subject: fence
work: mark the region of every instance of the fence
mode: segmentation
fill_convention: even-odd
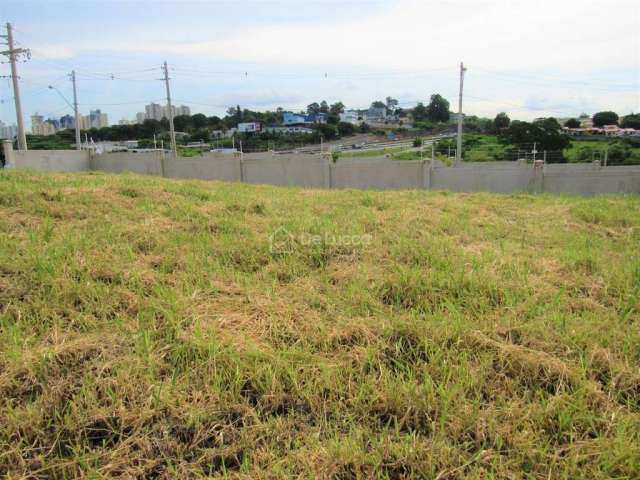
[[[40,151],[14,152],[7,141],[4,145],[8,165],[17,168],[64,171],[98,170],[110,172],[130,172],[174,178],[187,178],[321,188],[400,189],[438,189],[462,192],[484,191],[504,193],[523,192],[573,193],[587,195],[605,193],[640,193],[640,166],[625,166],[605,167],[596,162],[589,164],[544,164],[541,160],[532,164],[525,161],[465,162],[457,166],[448,166],[438,160],[430,159],[426,160],[396,161],[383,157],[340,159],[335,163],[328,157],[317,154],[284,154],[258,153],[239,156],[219,153],[206,153],[200,157],[171,159],[156,153],[113,153],[93,155],[86,151]]]

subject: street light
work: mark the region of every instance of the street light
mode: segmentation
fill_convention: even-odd
[[[49,85],[48,88],[53,90],[57,92],[64,101],[73,109],[74,109],[74,107],[60,91],[60,90],[53,86],[54,85]]]
[[[81,150],[80,133],[79,116],[78,112],[76,96],[75,87],[75,72],[72,72],[72,77],[74,88],[74,97],[75,103],[73,106],[62,93],[61,91],[52,85],[48,85],[48,88],[53,90],[57,92],[62,99],[73,109],[74,113],[75,134],[76,138],[76,149]]]

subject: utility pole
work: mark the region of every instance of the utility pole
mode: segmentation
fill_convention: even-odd
[[[164,80],[166,85],[167,105],[169,119],[170,131],[171,148],[172,150],[173,158],[177,158],[177,153],[176,140],[174,126],[174,121],[171,101],[169,81],[168,70],[167,62],[165,61],[163,65],[164,75]]]
[[[30,52],[28,49],[20,48],[14,48],[14,44],[11,23],[6,23],[7,35],[2,37],[6,37],[9,50],[1,51],[0,54],[9,56],[11,67],[11,74],[13,85],[18,133],[18,149],[25,151],[27,150],[26,134],[25,133],[19,87],[19,78],[17,73],[16,58],[23,53],[28,58],[30,58]]]
[[[79,115],[77,95],[76,82],[75,70],[72,70],[71,75],[73,86],[74,105],[75,123],[75,129],[76,149],[79,150],[81,149],[80,122],[80,118]]]
[[[463,90],[464,73],[466,69],[463,65],[463,61],[460,64],[460,74],[459,97],[459,101],[457,129],[457,143],[455,164],[459,164],[462,159],[462,127],[463,123],[462,112]]]

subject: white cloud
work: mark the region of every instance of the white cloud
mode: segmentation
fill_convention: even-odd
[[[640,96],[637,90],[615,86],[640,84],[640,3],[634,0],[607,2],[592,0],[539,1],[507,0],[399,0],[372,7],[363,2],[360,15],[343,16],[340,1],[324,1],[333,18],[307,22],[275,21],[268,23],[252,17],[248,9],[245,20],[206,30],[181,23],[172,24],[171,34],[159,35],[162,24],[141,20],[138,27],[106,28],[97,35],[82,35],[81,39],[49,41],[40,45],[31,41],[34,59],[54,60],[52,68],[89,70],[108,71],[120,61],[122,70],[133,70],[167,56],[176,67],[194,65],[205,70],[247,68],[253,75],[258,69],[267,73],[257,81],[242,83],[226,76],[199,76],[196,71],[175,71],[176,92],[180,95],[182,82],[185,98],[216,106],[240,104],[247,107],[302,106],[317,99],[341,100],[350,106],[364,107],[373,99],[392,95],[405,102],[420,99],[425,102],[431,93],[440,92],[455,105],[457,90],[457,65],[462,59],[469,68],[465,83],[465,112],[487,116],[503,110],[528,118],[612,109],[625,113],[640,110]],[[329,78],[322,81],[290,78],[277,79],[273,72],[317,72],[329,71]],[[388,78],[361,78],[370,72],[406,73]],[[305,8],[298,2],[279,2],[275,8]],[[441,69],[426,76],[412,76],[407,73]],[[33,68],[35,62],[28,62],[23,68]],[[153,77],[152,72],[135,75]]]
[[[30,49],[33,56],[37,58],[43,58],[51,60],[62,60],[71,58],[75,56],[77,52],[73,47],[65,45],[50,45],[44,46],[34,47]]]
[[[554,68],[576,70],[589,66],[603,68],[638,65],[638,7],[636,2],[627,0],[610,3],[586,0],[529,2],[519,1],[462,1],[432,2],[412,0],[402,0],[391,4],[385,11],[368,15],[364,5],[362,17],[341,19],[339,5],[330,3],[327,7],[335,10],[335,21],[330,23],[296,24],[274,24],[263,26],[242,25],[231,31],[221,32],[213,39],[180,43],[174,37],[132,44],[121,42],[118,48],[171,53],[209,59],[293,65],[357,66],[396,69],[412,69],[454,65],[460,60],[483,66],[505,68]]]

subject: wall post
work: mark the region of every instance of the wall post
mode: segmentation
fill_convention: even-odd
[[[16,167],[12,140],[4,139],[2,141],[2,145],[5,161],[4,169],[10,168],[14,168]]]
[[[162,150],[162,152],[160,155],[160,169],[161,175],[162,177],[166,177],[165,172],[165,157],[164,150]],[[175,160],[177,160],[177,154],[172,158]]]
[[[432,160],[422,160],[422,183],[423,189],[427,190],[431,190],[431,177],[433,162]]]
[[[333,187],[332,175],[333,165],[333,159],[330,157],[321,156],[324,160],[324,187],[330,189]]]
[[[239,171],[239,181],[242,183],[246,182],[245,181],[244,162],[242,151],[238,157]]]
[[[532,193],[542,193],[544,188],[544,168],[545,164],[544,160],[535,160],[533,164],[533,178]]]

